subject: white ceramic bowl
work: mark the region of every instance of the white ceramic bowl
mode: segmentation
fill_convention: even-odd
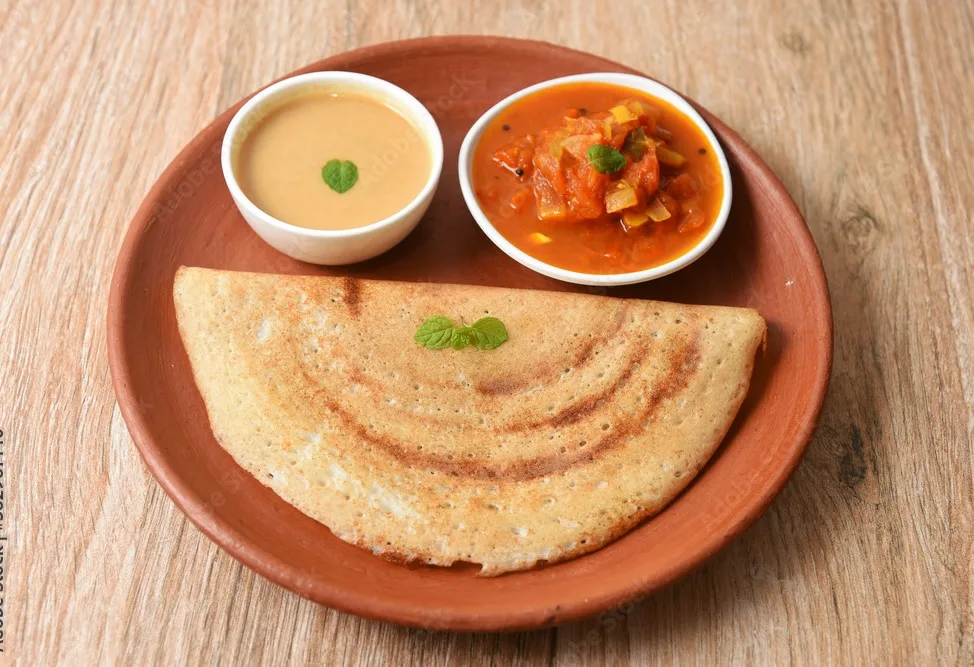
[[[481,116],[468,132],[461,146],[459,157],[459,176],[461,188],[466,204],[479,226],[495,245],[519,263],[543,275],[571,283],[596,286],[615,286],[639,283],[665,276],[689,265],[711,248],[723,230],[730,211],[732,196],[731,177],[726,157],[713,132],[695,109],[681,96],[664,85],[644,77],[619,73],[590,73],[553,79],[531,86],[513,94],[496,104]],[[714,225],[698,244],[680,257],[660,266],[640,271],[616,274],[591,274],[567,270],[544,262],[519,249],[504,237],[487,218],[475,196],[472,185],[472,173],[473,155],[485,129],[500,113],[514,102],[541,90],[566,84],[582,82],[598,82],[617,85],[641,91],[670,104],[689,118],[701,129],[718,161],[723,182],[723,199]]]
[[[223,141],[221,158],[223,174],[235,204],[251,228],[265,241],[277,250],[301,261],[325,265],[344,265],[366,260],[387,251],[407,236],[416,226],[432,201],[441,174],[443,162],[443,145],[439,128],[429,111],[411,94],[387,81],[362,74],[339,71],[324,71],[295,76],[278,82],[259,92],[239,109],[231,121]],[[249,200],[240,187],[233,169],[234,157],[250,130],[281,103],[303,89],[360,93],[379,99],[401,113],[415,125],[430,151],[432,168],[428,179],[420,193],[403,209],[391,216],[363,227],[341,230],[316,230],[293,225],[269,215]]]

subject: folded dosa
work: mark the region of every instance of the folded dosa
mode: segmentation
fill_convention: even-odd
[[[765,320],[751,309],[685,305],[588,295],[469,286],[254,274],[182,267],[175,276],[174,295],[178,326],[217,441],[245,469],[292,505],[326,525],[335,535],[385,558],[447,566],[458,561],[482,564],[481,574],[492,575],[567,559],[599,548],[665,507],[692,479],[723,439],[748,389],[755,355],[765,336]],[[511,338],[495,350],[428,350],[416,344],[412,335],[425,318],[437,314],[472,322],[489,314],[504,321]]]

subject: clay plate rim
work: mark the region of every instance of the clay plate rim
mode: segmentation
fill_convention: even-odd
[[[751,496],[748,506],[726,530],[711,532],[693,551],[667,569],[636,573],[626,586],[573,597],[568,589],[565,600],[555,608],[523,605],[473,612],[402,605],[380,597],[369,597],[327,587],[306,585],[301,571],[246,540],[223,519],[207,511],[206,504],[167,462],[139,410],[139,399],[131,391],[133,372],[125,355],[126,286],[136,269],[137,249],[147,230],[153,207],[175,175],[182,173],[185,164],[204,145],[209,145],[251,94],[218,116],[189,142],[158,178],[137,211],[121,245],[110,289],[107,322],[109,365],[119,407],[132,438],[149,469],[172,500],[200,530],[238,560],[265,577],[311,600],[363,617],[419,627],[471,631],[521,630],[555,625],[587,617],[661,589],[702,564],[739,535],[764,512],[792,474],[810,442],[825,398],[831,371],[833,347],[833,326],[828,288],[820,256],[799,210],[783,185],[760,158],[733,130],[688,97],[738,162],[748,165],[751,179],[759,179],[777,198],[783,216],[801,221],[794,238],[802,255],[812,260],[806,277],[811,319],[819,324],[815,340],[824,353],[808,391],[813,401],[803,415],[795,438],[784,447],[790,455],[767,480],[760,492]],[[431,49],[458,49],[497,46],[527,50],[542,58],[548,55],[584,56],[594,68],[647,75],[604,58],[544,42],[494,37],[461,35],[412,39],[379,44],[337,54],[281,77],[338,67],[340,63],[400,57],[403,52]]]

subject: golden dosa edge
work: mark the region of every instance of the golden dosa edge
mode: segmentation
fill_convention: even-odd
[[[689,305],[578,294],[457,285],[405,283],[348,278],[273,275],[181,267],[175,277],[174,296],[178,325],[216,440],[238,464],[293,506],[327,526],[338,537],[389,560],[447,566],[459,561],[481,564],[481,575],[494,575],[576,557],[604,546],[663,508],[688,485],[721,443],[747,393],[756,354],[767,334],[764,319],[753,309]],[[502,318],[511,336],[496,350],[427,350],[417,345],[412,334],[425,317],[442,313],[472,321],[487,315]]]

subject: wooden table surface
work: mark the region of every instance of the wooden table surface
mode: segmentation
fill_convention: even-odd
[[[974,123],[974,6],[969,2],[760,2],[710,3],[701,1],[571,3],[509,0],[486,9],[438,0],[361,0],[357,3],[215,0],[139,3],[116,0],[0,0],[0,405],[6,452],[3,598],[5,654],[24,664],[518,664],[974,664]],[[176,152],[220,111],[260,85],[304,64],[353,47],[414,36],[447,33],[490,33],[549,40],[609,57],[652,74],[691,95],[739,131],[782,178],[804,213],[824,259],[833,296],[836,352],[831,390],[816,438],[792,481],[764,517],[712,562],[666,591],[609,616],[551,630],[507,635],[432,634],[364,620],[310,603],[255,575],[217,548],[185,519],[144,468],[116,407],[106,358],[105,323],[108,288],[117,248],[141,198]]]

